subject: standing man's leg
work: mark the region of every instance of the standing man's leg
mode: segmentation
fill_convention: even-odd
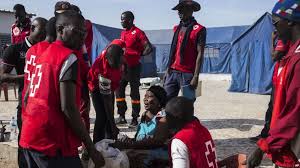
[[[179,74],[177,74],[179,73],[171,70],[170,72],[166,74],[164,81],[164,89],[166,90],[168,99],[169,100],[177,96],[178,96],[179,91],[180,89],[180,85],[178,81]]]
[[[17,123],[19,131],[18,138],[18,164],[20,168],[26,168],[28,167],[26,161],[23,151],[22,147],[19,144],[21,134],[22,126],[21,113],[22,109],[21,106],[18,106],[17,109]]]
[[[17,125],[19,130],[18,139],[18,164],[20,168],[26,168],[28,167],[26,161],[23,151],[23,150],[19,144],[22,128],[22,91],[19,90],[18,93],[18,99],[17,116]]]
[[[118,125],[127,124],[127,122],[125,118],[125,114],[127,110],[126,95],[125,96],[126,87],[128,84],[128,82],[125,76],[127,75],[125,74],[124,74],[120,82],[120,84],[119,88],[116,92],[116,100],[117,106],[119,117],[117,120],[116,124]]]
[[[130,125],[130,126],[135,127],[138,125],[138,119],[141,108],[140,101],[140,94],[139,90],[140,82],[141,64],[140,64],[136,66],[128,69],[128,74],[129,78],[130,86],[131,93],[130,94],[132,105],[132,121]]]
[[[94,126],[93,141],[95,143],[96,143],[104,139],[105,137],[106,131],[107,119],[105,109],[103,102],[102,97],[99,90],[96,90],[91,93],[92,99],[96,114],[96,118]]]

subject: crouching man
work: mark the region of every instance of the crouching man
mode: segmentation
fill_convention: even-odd
[[[116,139],[119,131],[115,123],[113,114],[114,104],[114,92],[119,86],[120,81],[122,72],[121,67],[124,51],[125,46],[125,42],[117,39],[112,42],[100,55],[92,66],[89,72],[88,77],[88,85],[91,92],[93,104],[96,112],[96,119],[94,127],[93,140],[95,144],[103,139]]]
[[[209,132],[205,127],[201,125],[200,121],[194,116],[194,112],[193,101],[183,97],[177,97],[170,100],[166,106],[166,117],[169,129],[174,135],[171,141],[169,149],[170,161],[171,167],[176,168],[205,168],[218,167],[217,162],[216,151],[214,143],[212,138]]]

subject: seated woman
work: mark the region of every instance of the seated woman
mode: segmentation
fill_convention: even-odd
[[[164,110],[163,110],[166,104],[167,96],[166,91],[162,87],[158,86],[151,86],[146,92],[144,100],[145,111],[142,115],[141,122],[138,126],[135,138],[131,139],[132,138],[124,137],[116,141],[112,146],[121,149],[135,149],[127,152],[129,158],[139,156],[139,158],[144,157],[141,159],[133,159],[136,160],[143,160],[144,167],[148,167],[152,161],[158,158],[168,160],[167,148],[165,144],[169,137],[168,129]],[[131,166],[133,166],[131,161]],[[136,167],[141,167],[140,165]]]

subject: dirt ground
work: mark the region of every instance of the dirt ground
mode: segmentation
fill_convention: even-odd
[[[195,104],[195,114],[210,131],[214,139],[216,145],[218,158],[222,159],[233,154],[239,153],[243,153],[247,154],[253,150],[255,145],[247,138],[258,135],[264,123],[264,117],[267,107],[269,99],[269,96],[265,95],[261,95],[226,92],[230,85],[230,80],[221,76],[215,76],[213,77],[202,77],[203,81],[202,88],[202,96],[198,98]],[[10,143],[4,143],[0,144],[0,167],[11,168],[16,168],[16,142],[12,142]],[[14,116],[17,102],[13,95],[13,91],[9,90],[10,102],[5,102],[3,96],[0,99],[0,120],[9,120],[13,114]],[[120,129],[125,133],[132,136],[133,132],[127,129]],[[269,167],[271,166],[270,162],[266,160],[261,167]],[[92,106],[91,119],[93,121],[95,117],[95,112]],[[143,97],[145,90],[141,89],[141,97]],[[130,110],[129,108],[127,116],[130,120]],[[128,102],[131,99],[127,96]]]

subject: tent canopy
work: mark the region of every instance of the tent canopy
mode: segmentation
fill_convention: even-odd
[[[232,82],[229,91],[238,92],[245,92],[263,94],[267,94],[271,92],[271,84],[274,64],[271,58],[272,33],[274,29],[272,22],[272,18],[270,14],[266,13],[254,24],[245,32],[237,39],[234,41],[231,50],[231,64]]]
[[[245,92],[265,94],[270,92],[271,84],[271,79],[273,68],[273,63],[270,58],[271,52],[271,35],[273,31],[272,19],[270,14],[266,13],[254,24],[251,26],[239,26],[221,27],[207,28],[207,36],[204,62],[202,68],[202,73],[213,73],[232,74],[232,84],[229,90],[236,92]],[[150,41],[155,48],[153,53],[148,56],[143,57],[141,61],[142,65],[142,77],[148,77],[155,76],[159,73],[164,73],[167,68],[167,64],[169,60],[169,56],[170,48],[173,36],[173,29],[167,29],[165,30],[149,30],[145,32]],[[93,62],[101,52],[113,39],[120,38],[121,29],[114,28],[101,25],[93,24],[93,35],[92,58]]]

